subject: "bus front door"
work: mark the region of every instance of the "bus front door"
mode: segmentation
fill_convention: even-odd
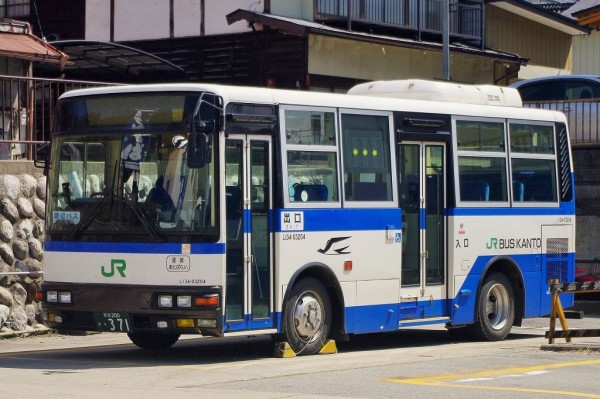
[[[446,148],[443,143],[401,142],[399,150],[399,162],[400,202],[403,218],[403,241],[400,315],[401,319],[416,319],[446,315],[446,246],[446,224],[444,212],[446,203],[445,180]]]
[[[270,223],[271,193],[271,144],[270,137],[239,135],[231,135],[226,139],[225,158],[225,187],[226,271],[225,310],[225,331],[234,331],[267,328],[273,327],[272,302],[272,256]]]

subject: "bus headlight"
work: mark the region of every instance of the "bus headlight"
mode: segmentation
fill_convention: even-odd
[[[62,291],[58,293],[58,299],[59,303],[65,304],[69,304],[73,301],[72,300],[71,292],[66,291]]]
[[[184,307],[188,308],[191,307],[191,296],[177,296],[177,306],[180,307]]]
[[[158,298],[158,306],[164,308],[169,308],[173,307],[173,297],[170,295],[159,295]]]
[[[46,301],[49,303],[57,303],[58,301],[58,292],[56,291],[47,291],[46,294]]]

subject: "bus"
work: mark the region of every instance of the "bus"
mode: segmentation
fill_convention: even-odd
[[[50,142],[43,159],[47,178],[43,300],[48,326],[60,330],[125,332],[134,344],[145,349],[167,349],[183,334],[218,337],[270,334],[300,355],[318,354],[329,340],[346,340],[357,334],[396,331],[407,327],[441,325],[454,335],[500,341],[524,319],[550,313],[549,279],[574,280],[575,238],[574,183],[567,120],[560,112],[524,108],[515,89],[412,80],[365,83],[343,94],[194,83],[119,86],[78,90],[62,94],[57,105]]]

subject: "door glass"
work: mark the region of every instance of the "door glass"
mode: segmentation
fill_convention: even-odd
[[[252,263],[251,268],[251,277],[252,319],[269,317],[270,294],[269,239],[269,224],[268,220],[269,202],[269,150],[267,142],[259,141],[251,141],[250,152],[250,188],[251,210],[251,240],[250,247]]]
[[[243,140],[226,140],[225,190],[226,200],[225,204],[226,212],[226,320],[243,320],[244,310],[243,304],[244,294],[244,231],[243,208]]]
[[[434,145],[429,145],[425,147],[426,213],[425,227],[426,229],[426,249],[427,253],[426,264],[426,284],[444,284],[444,217],[443,213],[444,209],[444,154],[442,146]]]
[[[400,206],[402,209],[402,239],[403,243],[402,252],[402,274],[401,281],[403,286],[420,285],[420,221],[421,185],[420,158],[420,145],[401,145],[399,153],[399,166]]]

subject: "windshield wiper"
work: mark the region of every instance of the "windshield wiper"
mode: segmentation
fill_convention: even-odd
[[[141,207],[139,203],[133,198],[131,198],[131,194],[125,194],[125,202],[132,210],[137,219],[142,223],[142,225],[147,231],[155,240],[157,242],[161,242],[165,240],[160,236],[156,227],[153,223],[149,221],[144,211]]]
[[[107,188],[105,188],[103,196],[99,202],[91,201],[84,207],[83,211],[86,211],[87,215],[82,221],[73,227],[68,236],[68,240],[72,240],[76,238],[77,234],[88,228],[91,223],[95,220],[98,215],[107,205],[111,206],[113,196],[111,191]],[[87,213],[88,209],[91,212]],[[90,197],[91,200],[94,197]]]

